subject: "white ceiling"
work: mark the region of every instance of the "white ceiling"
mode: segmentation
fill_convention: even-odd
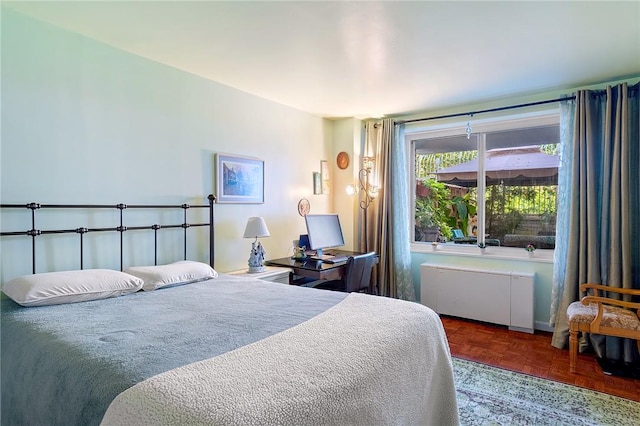
[[[565,1],[546,2],[424,1],[419,2],[303,1],[202,1],[2,2],[7,7],[118,48],[274,101],[324,117],[375,117],[406,114],[538,92],[568,89],[613,80],[640,76],[640,2],[587,2]]]

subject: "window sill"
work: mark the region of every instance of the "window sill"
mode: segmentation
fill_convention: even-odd
[[[554,249],[537,249],[534,253],[531,257],[528,252],[521,248],[488,246],[483,251],[478,247],[474,245],[465,245],[449,243],[447,244],[439,244],[434,248],[431,243],[411,243],[410,250],[413,253],[422,253],[440,256],[457,256],[480,257],[494,259],[515,260],[522,261],[548,263],[553,263]]]

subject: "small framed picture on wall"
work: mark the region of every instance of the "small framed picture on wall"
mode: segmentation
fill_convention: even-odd
[[[322,184],[321,173],[319,172],[313,172],[313,184],[314,194],[322,194]]]
[[[321,170],[322,180],[328,180],[330,179],[330,175],[328,161],[324,160],[323,160],[320,162],[321,166]]]
[[[324,160],[322,161],[321,162],[321,167],[322,189],[322,193],[325,194],[329,194],[330,190],[330,174],[328,161]]]

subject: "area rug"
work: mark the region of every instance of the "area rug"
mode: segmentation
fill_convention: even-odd
[[[453,357],[455,379],[461,426],[490,425],[640,425],[640,403],[598,392],[485,365]]]

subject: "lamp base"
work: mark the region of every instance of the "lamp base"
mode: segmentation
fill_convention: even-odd
[[[264,272],[268,269],[264,266],[260,266],[256,267],[254,266],[250,266],[248,269],[248,273],[255,273]]]

